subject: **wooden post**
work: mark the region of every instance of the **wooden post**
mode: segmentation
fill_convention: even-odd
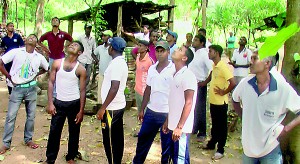
[[[202,28],[205,28],[206,30],[206,12],[207,0],[202,0]]]
[[[171,10],[169,10],[168,14],[169,28],[172,32],[173,31],[174,21],[174,9],[176,8],[171,8]],[[173,6],[175,5],[175,0],[170,0],[170,4],[168,5]]]
[[[73,20],[68,20],[68,32],[72,37],[73,29]]]
[[[117,31],[117,36],[120,37],[121,36],[122,22],[122,5],[120,5],[118,9],[118,16]]]

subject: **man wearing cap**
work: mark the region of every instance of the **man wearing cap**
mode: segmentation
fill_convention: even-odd
[[[149,52],[149,42],[144,40],[140,40],[138,46],[138,53],[136,59],[136,67],[135,86],[135,96],[138,110],[138,114],[139,113],[141,109],[141,105],[144,93],[146,86],[146,81],[148,73],[148,70],[149,68],[154,62],[149,55],[148,50]],[[134,134],[135,137],[138,135]]]
[[[157,61],[157,60],[155,52],[155,44],[157,43],[158,39],[158,32],[154,30],[152,31],[150,31],[150,39],[148,49],[149,47],[149,54],[150,58],[154,61],[155,64]],[[138,53],[138,47],[135,47],[132,51],[131,53],[134,59],[136,59],[136,57]]]
[[[104,73],[112,59],[108,52],[109,45],[108,40],[109,39],[113,36],[113,32],[111,30],[107,30],[103,32],[102,31],[102,36],[103,44],[97,47],[92,55],[92,56],[94,59],[99,65],[99,69],[98,86],[98,91],[97,102],[100,104],[102,104],[101,95],[101,88],[104,76]]]
[[[122,29],[122,32],[126,35],[134,37],[139,40],[144,40],[149,41],[149,33],[150,35],[149,31],[150,33],[149,27],[148,25],[144,25],[143,28],[143,32],[138,33],[134,33],[126,32]]]
[[[172,57],[171,56],[174,51],[178,48],[176,44],[177,39],[178,37],[177,33],[170,30],[167,30],[167,34],[168,32],[166,39],[167,43],[168,42],[170,49],[170,53],[168,57],[168,60],[172,60]]]
[[[167,59],[170,52],[169,44],[165,41],[159,41],[156,45],[156,55],[159,62],[149,67],[146,83],[146,88],[144,92],[143,99],[140,112],[139,113],[138,118],[142,123],[140,131],[138,135],[138,140],[136,150],[136,154],[133,160],[133,164],[140,164],[144,163],[150,148],[158,130],[162,127],[167,117],[169,111],[168,100],[170,89],[170,83],[173,78],[173,74],[175,73],[175,67],[173,63]],[[160,131],[162,151],[161,163],[168,163],[169,155],[169,145],[171,141],[169,136],[170,134],[166,134]],[[147,105],[147,109],[145,115],[144,112]]]
[[[123,58],[122,54],[126,46],[126,43],[124,39],[119,37],[114,37],[109,39],[110,45],[108,51],[109,55],[112,56],[112,60],[108,66],[104,73],[104,78],[101,91],[101,95],[103,104],[100,108],[97,113],[97,119],[101,120],[103,140],[105,151],[109,164],[118,164],[122,162],[123,153],[124,149],[124,139],[123,118],[124,110],[126,103],[124,91],[126,87],[126,83],[128,75],[128,67],[124,57]]]
[[[65,40],[66,41],[72,42],[72,36],[71,36],[66,32],[63,31],[59,29],[60,21],[60,19],[56,17],[55,17],[51,19],[52,31],[50,31],[42,35],[38,43],[42,48],[49,56],[49,61],[50,69],[54,60],[63,58],[65,57],[65,53],[63,52]],[[42,44],[43,40],[44,41],[47,40],[49,48]]]
[[[92,59],[93,61],[92,54],[95,49],[96,49],[96,45],[95,38],[90,35],[91,34],[92,26],[92,25],[88,23],[84,25],[85,34],[80,36],[78,39],[83,45],[85,51],[78,57],[78,61],[85,67],[86,71],[86,86],[87,86],[90,80],[91,71],[92,65]]]

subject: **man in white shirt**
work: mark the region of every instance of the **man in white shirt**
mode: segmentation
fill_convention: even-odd
[[[92,25],[88,23],[89,24],[85,24],[84,28],[85,32],[85,34],[80,36],[78,39],[83,45],[85,51],[78,57],[78,61],[85,67],[86,71],[86,86],[87,86],[90,80],[90,78],[92,66],[93,59],[92,56],[93,51],[96,49],[96,43],[95,38],[91,36]]]
[[[110,44],[108,51],[110,56],[112,56],[112,60],[107,68],[104,73],[104,77],[101,92],[102,101],[103,103],[98,112],[96,116],[103,123],[101,124],[102,128],[103,142],[108,162],[110,164],[121,163],[123,155],[124,147],[124,137],[123,120],[123,116],[126,104],[125,96],[124,91],[126,87],[126,83],[128,76],[128,67],[124,57],[122,54],[126,46],[126,43],[124,39],[119,37],[114,37],[107,40]]]
[[[98,91],[97,102],[100,104],[102,104],[101,95],[101,87],[103,82],[104,74],[104,73],[112,59],[112,57],[108,54],[108,50],[109,46],[108,39],[112,37],[113,36],[113,32],[110,30],[105,30],[102,34],[102,36],[103,44],[99,46],[95,49],[94,54],[92,54],[95,61],[98,63],[99,67],[98,87]]]
[[[173,134],[169,136],[172,141],[170,145],[170,158],[174,164],[186,164],[190,163],[189,152],[189,140],[190,134],[193,130],[194,110],[196,102],[197,92],[197,81],[195,75],[188,68],[187,70],[187,66],[193,59],[194,55],[191,49],[184,46],[174,51],[172,55],[172,60],[175,65],[176,71],[170,85],[169,104],[169,113],[166,121],[163,126],[163,133],[169,133]]]
[[[25,100],[25,105],[27,114],[24,132],[24,141],[27,146],[33,149],[38,148],[38,145],[33,142],[32,139],[34,131],[34,122],[36,107],[37,92],[36,87],[36,77],[44,73],[48,70],[49,65],[47,61],[44,56],[36,52],[35,49],[38,40],[36,35],[32,34],[27,37],[25,47],[23,48],[17,48],[10,51],[3,55],[0,61],[0,71],[7,77],[14,87],[10,96],[9,101],[8,110],[5,123],[3,137],[3,145],[0,149],[0,154],[4,154],[8,150],[10,149],[14,128],[17,114],[22,100]],[[9,73],[7,71],[4,67],[4,65],[10,62],[14,62]],[[42,68],[40,71],[40,67]]]
[[[143,28],[143,32],[135,33],[125,32],[122,28],[122,32],[126,35],[131,36],[138,40],[145,40],[149,42],[150,39],[149,38],[150,32],[149,27],[148,25],[144,25]]]
[[[146,88],[144,92],[142,104],[140,112],[138,118],[142,123],[140,131],[138,135],[138,140],[136,150],[136,154],[133,160],[133,164],[140,164],[144,163],[150,148],[155,137],[158,131],[162,126],[166,120],[169,109],[168,100],[170,89],[170,83],[173,78],[173,74],[175,73],[175,68],[173,63],[167,59],[168,57],[170,49],[168,43],[165,41],[159,41],[156,45],[156,55],[159,62],[149,67],[148,74],[146,84],[147,84]],[[169,134],[166,134],[160,131],[162,151],[161,163],[168,163],[169,157],[169,150],[170,139]],[[146,113],[144,115],[144,109],[147,107]]]
[[[194,128],[193,131],[194,134],[197,134],[197,140],[200,142],[204,142],[206,138],[206,109],[207,89],[207,85],[203,86],[199,85],[202,84],[200,83],[206,80],[208,76],[212,69],[213,62],[209,59],[208,54],[208,52],[205,46],[206,42],[206,38],[202,35],[199,34],[195,36],[192,44],[194,52],[194,58],[190,64],[189,63],[188,67],[195,75],[197,79],[198,86],[197,99],[195,110]]]
[[[241,37],[239,41],[240,48],[234,50],[233,55],[230,62],[228,64],[232,65],[234,68],[234,73],[233,73],[235,80],[236,84],[238,84],[244,77],[248,76],[250,63],[252,54],[251,50],[247,49],[246,47],[247,41],[246,37]]]
[[[282,163],[282,157],[279,143],[281,136],[283,136],[294,128],[300,124],[300,98],[292,87],[284,80],[274,76],[269,71],[272,65],[272,57],[268,57],[264,59],[260,60],[258,54],[254,53],[251,58],[250,71],[253,75],[247,77],[242,80],[235,89],[232,95],[233,101],[233,107],[242,119],[242,142],[244,154],[243,159],[243,164],[264,163]],[[296,118],[286,125],[281,124],[289,110],[299,115]]]

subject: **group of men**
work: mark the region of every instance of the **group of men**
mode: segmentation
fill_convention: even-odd
[[[233,91],[232,95],[234,108],[242,118],[242,142],[244,151],[243,163],[280,163],[282,159],[279,144],[278,138],[284,135],[300,123],[300,116],[285,126],[281,124],[286,114],[288,109],[299,114],[299,97],[290,85],[276,71],[270,72],[275,62],[273,56],[260,60],[258,52],[253,53],[246,47],[247,39],[242,36],[239,42],[240,47],[234,50],[229,62],[234,68],[234,74],[230,72],[227,64],[220,59],[224,49],[220,46],[211,44],[206,37],[206,30],[201,28],[195,37],[188,33],[186,44],[181,46],[176,45],[178,37],[176,32],[167,29],[166,41],[159,37],[159,31],[149,30],[149,26],[144,26],[144,32],[140,34],[131,34],[138,39],[138,47],[132,50],[132,54],[136,61],[135,95],[138,107],[138,118],[142,125],[138,134],[136,152],[133,160],[134,164],[144,163],[153,141],[160,128],[160,133],[162,150],[161,163],[190,163],[189,148],[189,139],[191,134],[197,134],[197,140],[203,143],[206,139],[206,110],[207,86],[209,82],[208,98],[212,123],[211,137],[207,144],[202,147],[206,150],[214,150],[217,144],[217,150],[211,158],[217,160],[224,156],[227,133],[228,94]],[[39,40],[33,33],[26,38],[25,45],[14,32],[12,23],[7,25],[7,38],[3,38],[5,46],[5,53],[0,60],[0,71],[6,76],[10,95],[3,136],[3,145],[0,150],[0,155],[10,149],[16,116],[21,103],[24,99],[27,114],[24,132],[24,143],[33,149],[39,148],[37,144],[32,141],[37,96],[36,83],[36,77],[49,70],[48,101],[48,113],[52,115],[50,130],[46,154],[47,158],[46,163],[55,163],[58,154],[62,129],[66,118],[68,118],[69,134],[68,154],[66,156],[67,163],[75,163],[75,158],[78,154],[80,127],[83,118],[86,96],[86,87],[89,83],[91,66],[93,59],[99,64],[98,102],[102,104],[95,116],[101,121],[104,149],[109,163],[121,163],[124,149],[124,139],[123,118],[126,102],[124,92],[128,75],[128,67],[122,54],[126,46],[125,39],[118,37],[113,37],[112,31],[107,30],[102,33],[103,45],[97,47],[95,39],[91,35],[92,26],[88,23],[84,25],[85,34],[79,37],[79,41],[74,41],[69,34],[59,29],[60,21],[56,16],[51,21],[52,31],[45,33]],[[44,56],[38,52],[43,51],[49,56],[49,64]],[[48,40],[48,48],[41,43]],[[37,45],[41,46],[43,50],[36,50]],[[65,48],[64,41],[70,41]],[[122,32],[128,36],[132,33]],[[248,75],[249,67],[252,75]],[[5,67],[11,62],[11,67]],[[257,134],[261,139],[257,141]],[[227,42],[232,44],[232,40]]]

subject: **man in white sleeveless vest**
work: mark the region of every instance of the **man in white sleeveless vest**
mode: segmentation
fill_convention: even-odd
[[[79,138],[80,130],[80,125],[83,119],[84,108],[85,104],[86,97],[85,92],[86,94],[86,71],[84,67],[77,61],[78,56],[82,54],[84,50],[82,43],[78,41],[73,41],[68,47],[66,51],[68,55],[64,58],[54,61],[51,69],[48,90],[48,113],[52,115],[51,125],[50,130],[46,154],[47,158],[46,162],[50,164],[55,163],[58,153],[60,145],[60,140],[63,126],[66,118],[68,118],[69,131],[68,154],[66,155],[66,159],[68,163],[75,163],[74,159],[78,153]],[[57,97],[53,100],[53,89],[54,83],[56,86]]]

